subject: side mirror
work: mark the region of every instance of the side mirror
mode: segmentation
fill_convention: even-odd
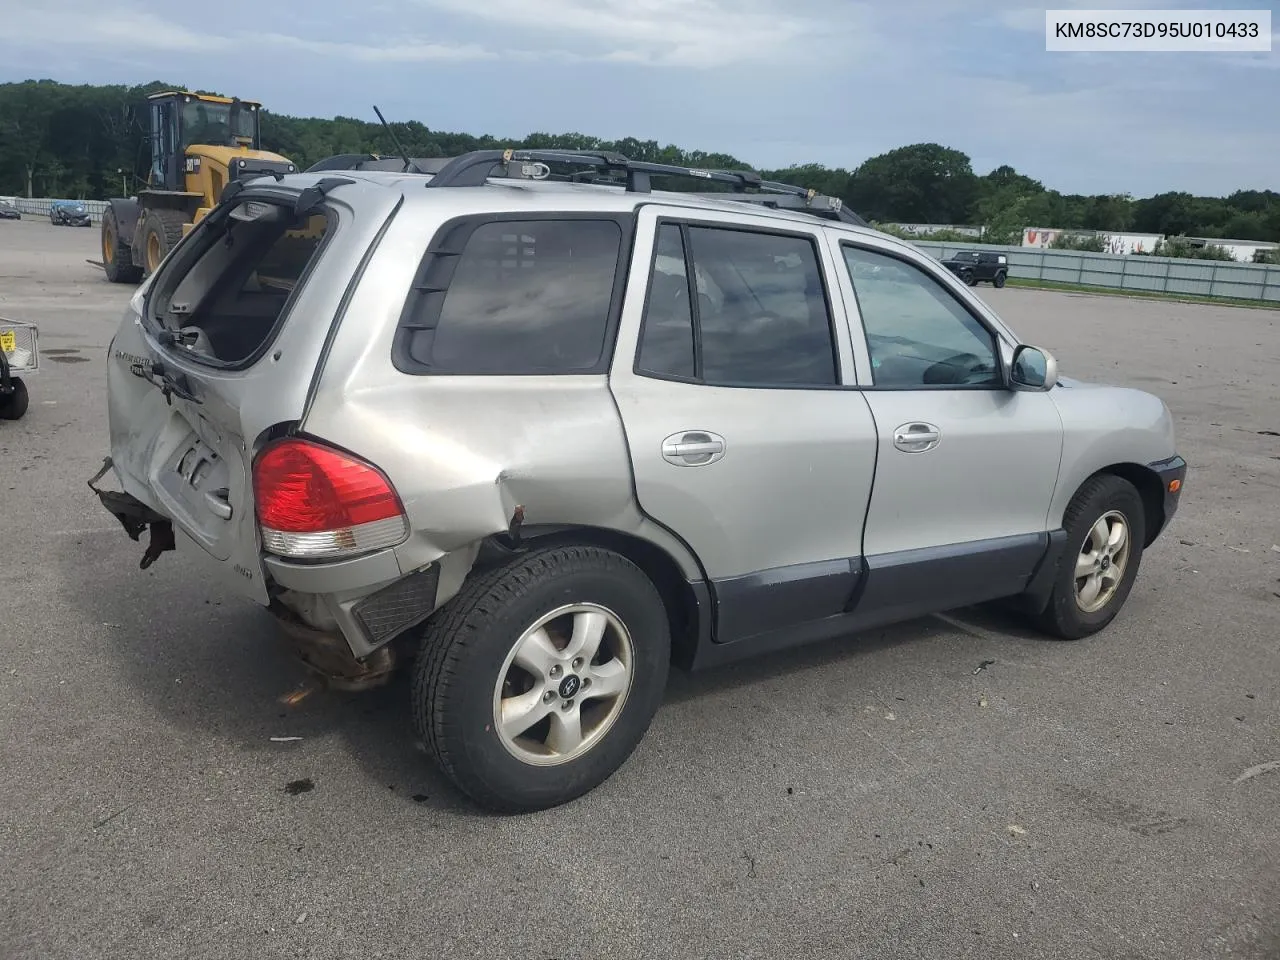
[[[1034,346],[1024,344],[1018,346],[1014,352],[1010,369],[1010,385],[1014,390],[1037,391],[1048,391],[1056,385],[1058,376],[1056,359],[1047,351]]]

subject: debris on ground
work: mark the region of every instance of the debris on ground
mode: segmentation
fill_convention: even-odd
[[[989,659],[981,662],[973,672],[975,676],[987,669],[991,666],[995,665],[997,661],[993,659]]]
[[[1010,824],[1007,828],[1008,833],[1013,836],[1021,837],[1026,835],[1027,831],[1022,826]]]
[[[315,787],[314,781],[308,777],[288,782],[285,786],[285,792],[290,795],[297,795],[312,791]]]
[[[296,742],[304,740],[299,736],[274,736],[270,738],[271,742],[279,743]]]
[[[1237,778],[1232,783],[1239,784],[1272,771],[1280,770],[1280,761],[1271,761],[1257,765],[1246,770]]]

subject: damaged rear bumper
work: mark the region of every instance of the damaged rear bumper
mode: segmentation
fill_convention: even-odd
[[[171,521],[128,493],[100,490],[96,485],[113,466],[112,458],[106,457],[98,472],[88,481],[88,485],[104,506],[118,521],[132,540],[139,543],[142,532],[149,531],[149,541],[140,563],[140,568],[144,570],[151,566],[162,553],[175,549],[174,531]]]
[[[297,563],[270,556],[263,558],[271,596],[268,609],[275,618],[288,645],[304,663],[338,689],[364,689],[384,683],[395,668],[396,654],[391,642],[425,621],[438,607],[442,569],[449,568],[451,582],[460,582],[470,565],[471,556],[448,556],[405,575],[392,549],[348,560],[324,563]],[[162,553],[176,549],[173,522],[129,493],[98,489],[97,484],[113,465],[109,456],[88,485],[133,541],[140,541],[144,531],[150,538],[139,567],[149,568]]]

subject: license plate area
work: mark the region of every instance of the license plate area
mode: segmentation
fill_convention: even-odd
[[[187,439],[177,445],[157,472],[161,496],[178,516],[179,522],[187,534],[216,559],[225,560],[231,556],[236,529],[233,503],[237,502],[236,491],[231,490],[231,471],[227,463],[214,448],[192,433]]]

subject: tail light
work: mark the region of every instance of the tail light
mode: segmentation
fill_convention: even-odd
[[[269,445],[257,458],[252,472],[258,521],[265,550],[278,556],[302,559],[336,559],[392,546],[404,540],[409,528],[402,503],[387,478],[377,468],[324,445],[292,437]]]

